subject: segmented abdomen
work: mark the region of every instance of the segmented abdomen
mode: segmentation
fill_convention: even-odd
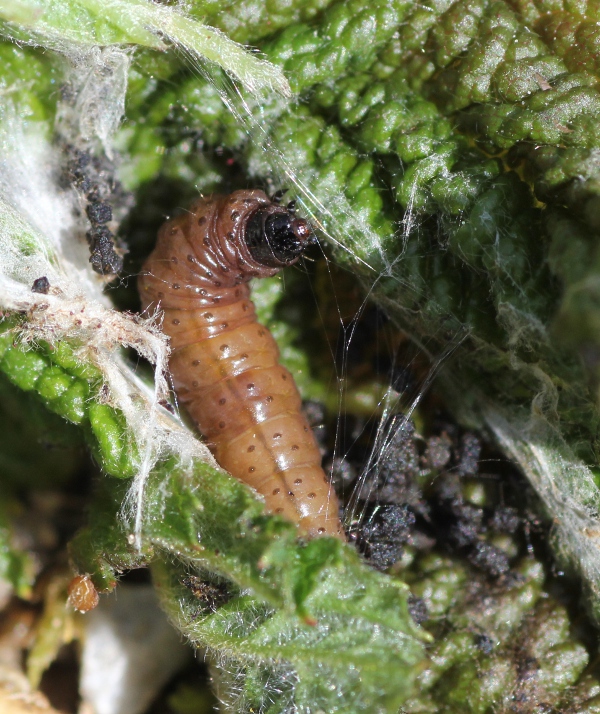
[[[169,365],[178,397],[209,444],[219,465],[263,495],[269,510],[297,523],[304,534],[343,536],[337,499],[321,467],[321,455],[311,430],[301,410],[301,399],[292,376],[278,361],[278,348],[269,330],[257,322],[247,283],[251,278],[273,276],[280,268],[297,260],[306,240],[307,224],[260,191],[255,190],[198,199],[185,214],[162,225],[155,250],[146,261],[139,282],[143,309],[160,307],[164,312],[163,330],[171,337],[172,352]]]

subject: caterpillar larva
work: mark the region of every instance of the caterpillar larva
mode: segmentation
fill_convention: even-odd
[[[344,537],[339,519],[337,498],[323,471],[319,449],[301,408],[301,399],[291,373],[278,363],[278,348],[269,330],[257,322],[248,283],[251,278],[272,276],[282,268],[295,263],[312,239],[308,222],[294,215],[293,203],[280,207],[281,191],[270,200],[261,190],[239,190],[228,196],[216,195],[196,199],[187,213],[164,224],[159,231],[157,245],[143,267],[139,287],[143,309],[160,307],[164,312],[163,330],[170,336],[172,351],[169,364],[177,396],[207,441],[219,465],[263,495],[269,510],[297,523],[301,532],[310,536],[329,535]]]

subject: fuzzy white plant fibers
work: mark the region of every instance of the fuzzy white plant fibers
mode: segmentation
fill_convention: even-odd
[[[61,52],[71,52],[74,47],[85,48],[100,44],[107,45],[128,43],[165,50],[170,44],[188,56],[193,63],[202,62],[206,59],[217,64],[251,93],[275,92],[287,97],[292,96],[289,84],[280,68],[250,52],[216,28],[204,25],[190,18],[183,12],[179,3],[167,4],[150,0],[18,0],[0,1],[0,19],[12,24],[4,28],[4,32],[14,32],[19,40],[26,39]]]
[[[553,522],[553,534],[558,553],[581,574],[596,621],[600,618],[600,522],[598,511],[599,492],[590,469],[573,455],[556,429],[538,415],[523,423],[518,423],[512,415],[508,415],[496,407],[484,402],[483,413],[486,424],[506,454],[513,458],[521,468],[543,503]]]
[[[63,102],[59,108],[63,110],[57,118],[57,125],[67,125],[71,132],[85,140],[99,139],[108,157],[113,159],[112,139],[120,124],[125,112],[125,102],[130,62],[130,54],[117,47],[98,48],[94,47],[75,57],[70,81],[78,88],[76,102],[72,107]]]
[[[58,149],[49,142],[47,126],[24,122],[18,108],[5,103],[0,113],[0,308],[27,312],[29,319],[20,337],[25,341],[45,340],[53,344],[65,338],[80,344],[78,353],[82,361],[94,363],[102,372],[108,389],[107,401],[122,411],[140,456],[137,471],[124,510],[126,517],[134,520],[135,542],[140,545],[143,511],[144,484],[157,459],[164,453],[178,454],[183,464],[190,465],[193,457],[215,464],[207,448],[176,420],[157,405],[167,396],[168,387],[165,376],[168,356],[168,344],[156,320],[120,313],[113,309],[103,290],[105,282],[91,270],[85,236],[85,219],[74,210],[77,199],[75,191],[60,189],[57,183],[62,158]],[[114,114],[114,106],[123,106],[126,86],[121,72],[113,72],[112,98],[107,81],[97,85],[93,63],[102,64],[106,58],[102,51],[86,52],[87,72],[79,67],[71,76],[72,86],[84,100],[77,103],[79,110],[94,113],[99,104],[92,96],[95,85],[102,93],[102,102],[112,106],[106,110]],[[156,366],[155,386],[151,388],[139,380],[121,353],[121,347],[131,347]],[[74,128],[106,127],[106,122],[97,123],[98,117],[79,113]],[[42,276],[48,278],[51,287],[48,295],[31,292],[33,281]],[[120,51],[113,48],[109,50],[111,65],[123,66],[129,59],[124,51],[120,60],[114,55]],[[99,137],[106,143],[108,136]]]

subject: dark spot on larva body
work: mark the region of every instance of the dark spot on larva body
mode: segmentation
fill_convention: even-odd
[[[273,435],[273,439],[279,439],[283,436],[282,435],[281,433],[276,433],[274,434]]]
[[[191,364],[195,367],[199,365],[200,363],[200,361],[196,359],[197,360],[193,360]]]
[[[203,241],[203,245],[208,248],[211,244],[209,240],[206,238],[204,238]]]
[[[302,479],[300,478],[298,478],[294,480],[294,484],[297,485],[303,484],[302,483]]]
[[[227,329],[228,327],[228,323],[226,322],[222,323],[221,324],[221,328],[223,329]]]
[[[224,406],[227,400],[225,398],[221,398],[219,401],[219,405],[223,406],[223,404]]]
[[[220,429],[226,428],[225,427],[226,425],[224,421],[220,421],[218,425]]]
[[[178,264],[178,260],[176,256],[172,256],[171,261],[172,263],[177,264]]]
[[[240,360],[243,360],[248,359],[249,355],[246,353],[242,353],[240,356]]]
[[[280,514],[284,512],[284,509],[280,507],[279,507],[275,509],[275,514],[279,515]]]
[[[235,236],[233,232],[228,232],[227,234],[227,238],[232,241],[233,239],[234,241]]]
[[[268,395],[265,399],[266,402],[269,403],[273,402],[273,396]]]
[[[255,387],[254,383],[248,383],[247,385],[247,389],[250,390],[254,389]]]
[[[207,221],[207,220],[206,216],[201,216],[198,220],[198,225],[204,225]]]
[[[297,451],[299,450],[299,446],[294,444],[293,446],[292,444],[291,450],[293,451]]]
[[[281,491],[281,489],[280,488],[276,488],[272,491],[273,495],[279,495]]]
[[[252,466],[248,468],[248,472],[251,473],[252,473],[256,470],[254,466]]]
[[[207,320],[212,320],[214,316],[213,313],[207,312],[208,313],[204,313],[203,317]]]
[[[252,452],[254,451],[256,447],[254,445],[250,445],[247,450],[248,452]]]
[[[199,385],[198,381],[192,381],[192,386],[193,388],[197,388]]]
[[[180,324],[180,320],[176,318],[172,320],[172,324],[174,325],[178,325]]]
[[[237,222],[238,221],[240,216],[239,212],[234,210],[231,214],[231,218],[233,222]]]
[[[220,346],[220,350],[224,352],[228,350],[230,345],[224,344]]]
[[[173,283],[172,286],[173,289],[175,290],[179,290],[181,286],[177,283]]]

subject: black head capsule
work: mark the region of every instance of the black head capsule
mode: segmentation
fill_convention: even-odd
[[[259,263],[267,267],[282,267],[293,264],[314,240],[310,226],[306,220],[297,217],[289,210],[276,205],[272,205],[258,210],[250,217],[246,226],[245,239],[251,255]]]

